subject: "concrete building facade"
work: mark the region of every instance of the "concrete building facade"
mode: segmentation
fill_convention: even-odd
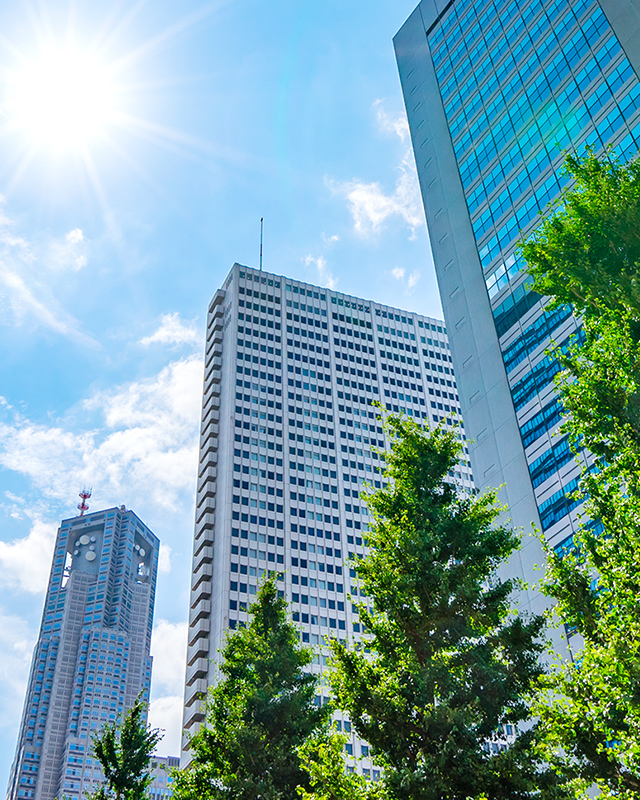
[[[40,631],[33,657],[16,752],[7,793],[8,800],[52,800],[63,797],[79,800],[102,779],[102,772],[90,754],[91,735],[133,705],[140,692],[148,703],[152,664],[150,648],[158,558],[159,540],[135,514],[123,506],[63,520],[58,530]]]
[[[320,672],[326,663],[325,636],[357,640],[363,631],[348,596],[356,597],[355,574],[347,561],[366,552],[367,510],[359,498],[364,483],[381,486],[379,450],[388,446],[374,402],[431,425],[452,423],[460,417],[457,390],[445,329],[441,321],[236,264],[209,306],[185,694],[184,730],[193,734],[204,719],[201,696],[216,679],[216,662],[227,631],[244,625],[261,576],[267,571],[279,574],[279,585],[300,628],[302,641],[319,647],[314,669]],[[466,489],[473,485],[466,453],[453,476]],[[353,738],[346,748],[355,756],[366,755],[366,744]],[[341,729],[351,732],[350,722],[340,718]],[[375,778],[370,762],[359,766]]]
[[[174,779],[171,771],[180,767],[180,758],[176,756],[153,756],[150,763],[152,781],[147,788],[147,797],[151,800],[169,800],[173,795],[173,787]]]
[[[552,545],[562,545],[577,529],[579,506],[573,498],[584,457],[573,459],[566,437],[556,436],[562,417],[553,382],[559,364],[544,353],[552,339],[563,347],[580,332],[568,308],[545,311],[545,300],[531,290],[516,244],[540,223],[540,212],[558,197],[567,179],[559,172],[566,151],[581,152],[589,145],[602,154],[608,146],[625,158],[637,153],[640,140],[640,86],[636,71],[640,61],[640,2],[623,0],[422,0],[394,39],[395,48],[442,301],[477,486],[504,486],[503,495],[515,523],[529,530],[533,521]],[[517,573],[534,582],[533,565],[544,559],[536,539],[528,536],[514,565]],[[540,597],[532,593],[527,601],[539,609]]]

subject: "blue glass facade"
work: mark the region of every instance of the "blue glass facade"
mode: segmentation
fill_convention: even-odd
[[[448,3],[423,0],[394,40],[448,330],[460,329],[450,340],[468,434],[479,439],[506,416],[515,419],[530,486],[517,488],[520,497],[532,492],[540,525],[553,541],[568,537],[575,530],[578,465],[571,459],[566,440],[555,435],[563,414],[552,383],[559,366],[544,353],[552,340],[566,349],[578,327],[567,308],[544,311],[544,300],[531,290],[516,250],[518,242],[539,224],[541,214],[563,189],[566,179],[560,172],[565,153],[591,146],[602,153],[608,146],[627,159],[640,149],[640,85],[635,69],[640,53],[630,28],[622,29],[622,20],[639,18],[640,5],[633,1],[563,0],[454,0]],[[492,445],[477,444],[482,466],[473,472],[486,475],[486,483],[517,480],[504,459],[501,473],[489,460],[501,461],[498,437]],[[489,402],[475,416],[469,412],[479,378],[464,367],[474,358],[485,386],[512,402],[498,409]],[[479,300],[471,295],[481,278],[487,295]],[[447,274],[457,257],[458,285]],[[480,341],[476,332],[490,325],[491,335]],[[530,513],[514,520],[525,526],[533,520]]]

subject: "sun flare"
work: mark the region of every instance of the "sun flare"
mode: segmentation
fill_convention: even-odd
[[[5,90],[4,115],[9,125],[39,145],[49,145],[57,149],[75,148],[85,145],[105,132],[116,116],[115,89],[109,69],[90,54],[68,49],[60,50],[50,49],[7,75]]]

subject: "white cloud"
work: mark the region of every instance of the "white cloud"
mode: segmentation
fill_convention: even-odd
[[[3,656],[0,660],[0,729],[7,729],[12,730],[17,728],[16,722],[21,716],[32,653],[36,638],[35,633],[30,630],[27,621],[15,615],[7,614],[0,608],[0,652]]]
[[[38,492],[46,497],[64,500],[75,496],[80,486],[93,485],[95,501],[101,506],[125,504],[129,506],[143,494],[145,501],[163,509],[174,510],[182,494],[193,490],[197,451],[197,439],[203,368],[201,359],[194,356],[171,363],[150,379],[132,382],[111,391],[98,393],[84,403],[85,411],[98,414],[98,427],[77,431],[76,419],[70,420],[76,427],[73,431],[64,421],[51,425],[39,424],[15,415],[5,423],[0,423],[0,465],[29,477]]]
[[[325,178],[326,185],[336,194],[345,198],[353,219],[355,231],[364,237],[380,233],[389,219],[399,216],[411,231],[411,238],[415,238],[417,230],[425,225],[419,187],[408,132],[408,123],[403,113],[393,117],[385,112],[380,99],[374,102],[378,124],[381,130],[390,131],[399,137],[404,146],[402,156],[397,169],[398,175],[394,190],[386,193],[379,182],[367,182],[355,177],[350,181],[337,181]]]
[[[173,345],[188,344],[195,344],[200,342],[201,337],[195,325],[185,325],[180,319],[178,312],[163,315],[160,327],[151,335],[140,340],[140,344],[147,346],[154,343]]]
[[[421,276],[419,271],[415,270],[407,277],[406,268],[396,266],[390,271],[393,278],[405,284],[406,294],[410,294],[412,290],[418,282]]]
[[[163,733],[163,737],[157,746],[155,751],[158,756],[180,756],[182,733],[183,703],[183,694],[163,697],[151,701],[149,708],[149,724],[154,728],[160,728]]]
[[[173,623],[160,619],[154,628],[151,646],[151,653],[154,659],[152,677],[152,698],[149,711],[149,721],[152,726],[162,728],[165,732],[164,738],[159,744],[156,752],[161,755],[179,755],[182,731],[183,695],[186,658],[187,633],[188,629],[187,622]]]
[[[374,101],[373,106],[376,110],[376,117],[380,130],[392,132],[400,138],[403,143],[409,139],[410,134],[407,117],[404,113],[393,116],[387,113],[384,108],[384,104],[382,98]]]
[[[171,561],[172,547],[165,542],[162,542],[160,546],[158,562],[158,571],[162,574],[170,574],[172,567]]]
[[[54,239],[37,248],[29,241],[15,232],[13,222],[0,211],[0,302],[12,312],[2,314],[5,324],[36,326],[41,326],[86,346],[97,347],[97,342],[80,330],[78,321],[61,306],[48,283],[53,272],[68,268],[78,270],[86,264],[84,252],[85,239],[80,229],[74,229],[61,240]]]
[[[8,542],[0,542],[0,564],[2,566],[3,582],[7,585],[13,586],[37,595],[46,589],[51,567],[51,560],[57,528],[56,524],[36,519],[33,523],[30,533],[26,537]]]
[[[309,255],[305,258],[304,262],[307,267],[313,265],[317,268],[318,274],[318,282],[323,286],[330,289],[335,289],[337,285],[338,281],[328,269],[326,259],[322,256],[316,257]]]
[[[95,347],[99,344],[92,338],[79,330],[77,320],[71,315],[64,311],[46,285],[34,278],[30,279],[29,286],[24,278],[0,255],[0,284],[4,284],[5,296],[13,313],[15,323],[20,325],[26,322],[31,325],[35,323],[54,331],[83,345]]]
[[[76,228],[67,233],[63,240],[53,240],[49,247],[49,252],[47,261],[49,266],[54,269],[59,271],[67,269],[78,271],[86,266],[88,261],[86,253],[87,247],[87,240],[80,228]]]
[[[328,234],[322,233],[322,237],[323,241],[327,244],[333,244],[339,241],[339,236],[336,234],[330,236],[326,235]]]
[[[174,623],[161,619],[156,622],[153,632],[151,646],[151,654],[154,658],[153,669],[153,679],[152,693],[159,696],[179,694],[183,692],[185,673],[188,625],[186,621]]]

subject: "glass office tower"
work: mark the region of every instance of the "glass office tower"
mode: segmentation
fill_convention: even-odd
[[[104,779],[100,766],[91,754],[91,737],[105,724],[113,723],[123,711],[131,707],[140,693],[148,703],[152,663],[150,649],[159,546],[159,540],[135,513],[122,506],[63,520],[58,530],[39,636],[34,651],[17,746],[7,793],[7,800],[81,800]]]
[[[300,627],[302,641],[317,648],[313,670],[320,672],[326,664],[328,635],[357,642],[363,633],[357,611],[348,598],[358,595],[354,571],[348,561],[365,554],[369,514],[359,495],[365,483],[380,488],[380,451],[389,445],[374,402],[430,425],[450,425],[460,417],[457,390],[446,333],[442,321],[236,264],[209,306],[208,315],[185,694],[184,730],[194,734],[204,719],[202,696],[216,679],[216,662],[228,631],[244,626],[261,577],[268,571],[279,575],[278,587],[290,604],[293,619]],[[367,759],[368,746],[351,735],[346,752],[366,758],[357,767],[375,780],[377,771]],[[468,490],[474,485],[466,452],[451,477]],[[188,739],[184,739],[183,765],[189,762]],[[350,734],[350,721],[341,717],[337,722]],[[328,702],[327,688],[315,701]]]
[[[640,87],[635,69],[640,62],[640,2],[629,0],[423,0],[394,38],[396,53],[461,402],[478,487],[505,485],[504,494],[515,523],[530,529],[533,520],[554,546],[567,539],[576,528],[578,508],[573,498],[581,468],[571,456],[566,438],[556,435],[562,415],[552,382],[559,366],[544,354],[551,339],[563,346],[577,333],[576,322],[567,309],[545,312],[545,300],[530,290],[522,262],[516,254],[517,243],[540,223],[540,212],[559,195],[565,180],[559,173],[565,151],[583,151],[588,144],[601,154],[609,146],[626,158],[637,153],[640,141]],[[542,558],[535,539],[527,537],[515,568],[527,578],[535,580],[531,567]]]

